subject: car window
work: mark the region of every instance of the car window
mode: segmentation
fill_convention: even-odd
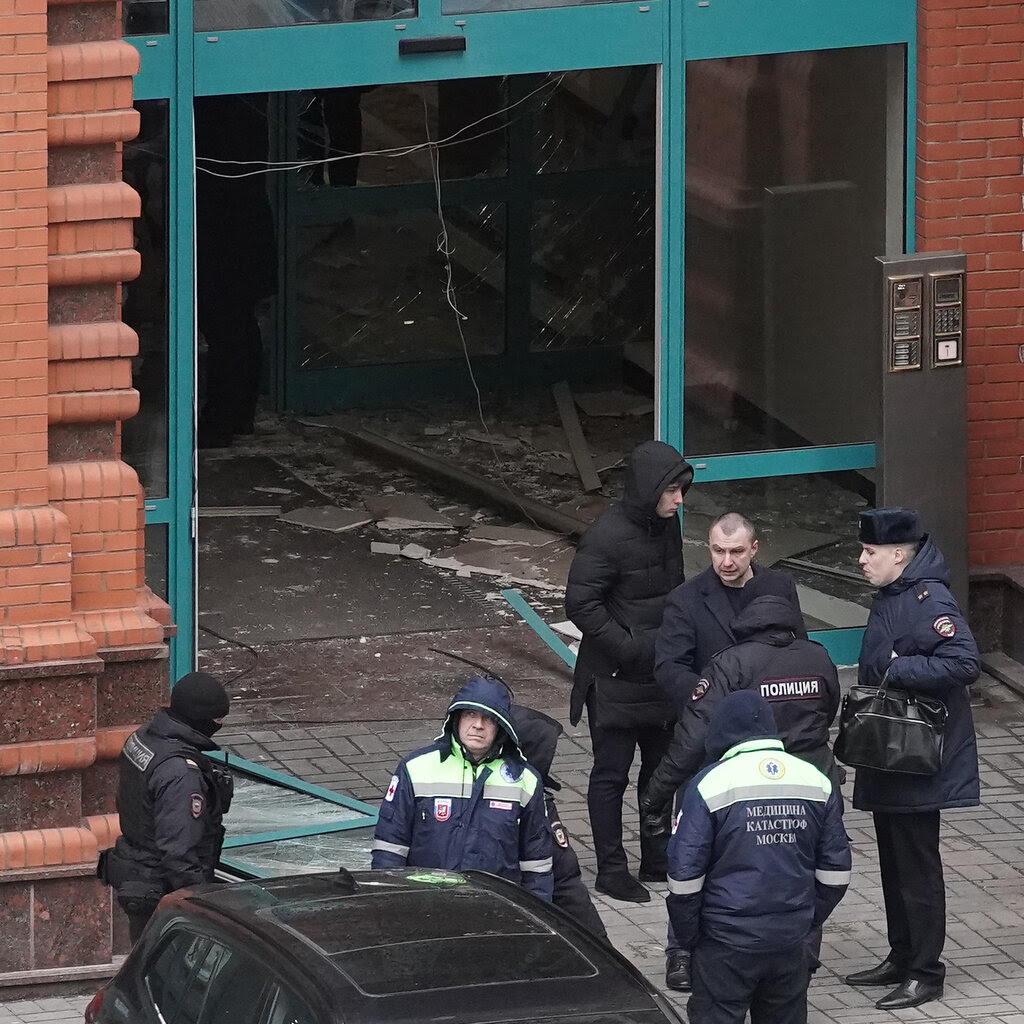
[[[313,1014],[303,1002],[298,999],[293,993],[275,985],[268,1000],[269,1006],[268,1014],[265,1020],[267,1024],[318,1024]]]
[[[144,980],[154,1005],[164,1024],[176,1024],[197,1021],[211,968],[207,966],[209,962],[212,943],[210,939],[182,930],[173,931],[161,946],[145,970]],[[196,985],[192,980],[201,967],[205,976],[196,977]]]
[[[163,1024],[249,1024],[258,1019],[268,985],[266,970],[249,956],[207,936],[200,936],[182,929],[173,931],[146,969],[145,982]]]

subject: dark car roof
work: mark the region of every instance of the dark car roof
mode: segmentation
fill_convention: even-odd
[[[571,1017],[642,1021],[652,1013],[663,1020],[663,1002],[625,959],[515,884],[481,872],[407,869],[291,876],[238,883],[192,894],[178,903],[179,910],[188,904],[232,929],[248,932],[266,949],[275,950],[317,985],[326,1001],[339,1009],[339,1020],[358,1022],[447,1021],[493,1022]]]

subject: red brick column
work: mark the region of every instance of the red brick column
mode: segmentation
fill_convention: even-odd
[[[1019,0],[919,0],[917,192],[916,229],[919,250],[963,249],[968,255],[967,333],[969,462],[969,555],[972,566],[1024,563],[1024,230],[1022,159],[1024,155],[1024,10]]]
[[[108,843],[113,829],[113,761],[131,724],[149,715],[167,692],[166,660],[170,610],[145,587],[142,494],[135,473],[120,460],[120,422],[138,411],[130,365],[138,340],[120,321],[120,282],[138,274],[139,261],[132,244],[132,219],[140,212],[138,196],[121,182],[120,145],[138,130],[130,86],[139,55],[120,39],[120,5],[108,1],[10,0],[0,23],[0,206],[0,700],[0,982],[69,977],[81,966],[109,964],[113,949],[125,945],[115,934],[110,895],[93,876],[97,849]]]

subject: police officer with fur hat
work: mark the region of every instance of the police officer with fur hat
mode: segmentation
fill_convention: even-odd
[[[862,641],[857,680],[863,685],[888,685],[942,699],[947,709],[941,765],[936,775],[926,776],[857,768],[852,806],[873,813],[890,951],[879,965],[848,975],[847,983],[856,986],[895,986],[875,1003],[877,1008],[891,1010],[913,1007],[942,997],[945,967],[940,958],[945,938],[945,891],[939,845],[940,810],[979,804],[980,792],[976,740],[967,687],[981,674],[978,648],[957,603],[948,588],[948,569],[942,554],[924,531],[916,510],[892,507],[864,511],[860,517],[861,567],[868,582],[877,588]]]
[[[230,805],[232,790],[231,773],[206,757],[204,752],[219,749],[212,739],[229,710],[229,699],[222,684],[212,675],[196,671],[181,678],[172,689],[170,704],[127,738],[120,756],[120,777],[116,803],[122,832],[114,847],[101,853],[98,876],[116,889],[118,901],[128,916],[131,940],[136,941],[164,893],[214,880],[224,834],[221,822]]]

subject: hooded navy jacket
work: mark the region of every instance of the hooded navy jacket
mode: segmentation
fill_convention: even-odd
[[[765,735],[764,720],[750,721],[747,712],[760,706],[770,721],[771,715],[760,695],[741,691],[728,695],[712,720],[706,739],[707,755],[721,758],[694,778],[687,788],[669,843],[669,893],[667,905],[675,937],[682,949],[692,950],[703,937],[744,951],[776,953],[804,942],[812,928],[821,925],[842,898],[850,881],[851,855],[842,820],[839,797],[828,779],[809,763],[785,752],[779,738]]]
[[[372,851],[371,867],[432,867],[456,870],[479,869],[506,877],[549,901],[552,896],[552,842],[546,815],[542,779],[525,761],[511,720],[510,703],[506,687],[491,677],[474,677],[456,694],[447,711],[443,731],[434,743],[411,754],[400,761],[381,805]],[[470,761],[457,737],[456,718],[462,710],[483,711],[499,725],[495,744],[480,763]]]
[[[663,519],[656,514],[656,506],[667,485],[680,480],[684,494],[692,482],[693,470],[674,447],[655,440],[638,445],[629,458],[623,498],[608,508],[583,535],[570,568],[565,603],[567,615],[583,633],[575,669],[569,721],[576,725],[595,680],[617,678],[633,683],[653,683],[654,638],[660,624],[667,595],[683,580],[682,540],[678,515]],[[671,707],[665,706],[666,723],[673,718]],[[660,693],[651,698],[660,702]]]
[[[919,776],[857,768],[852,805],[857,809],[895,813],[921,812],[979,804],[980,790],[976,740],[967,687],[981,674],[978,647],[956,602],[948,588],[948,567],[940,551],[926,535],[912,561],[895,581],[879,589],[874,598],[862,642],[858,674],[859,683],[878,686],[885,676],[889,685],[941,698],[948,710],[940,769],[934,776]]]

